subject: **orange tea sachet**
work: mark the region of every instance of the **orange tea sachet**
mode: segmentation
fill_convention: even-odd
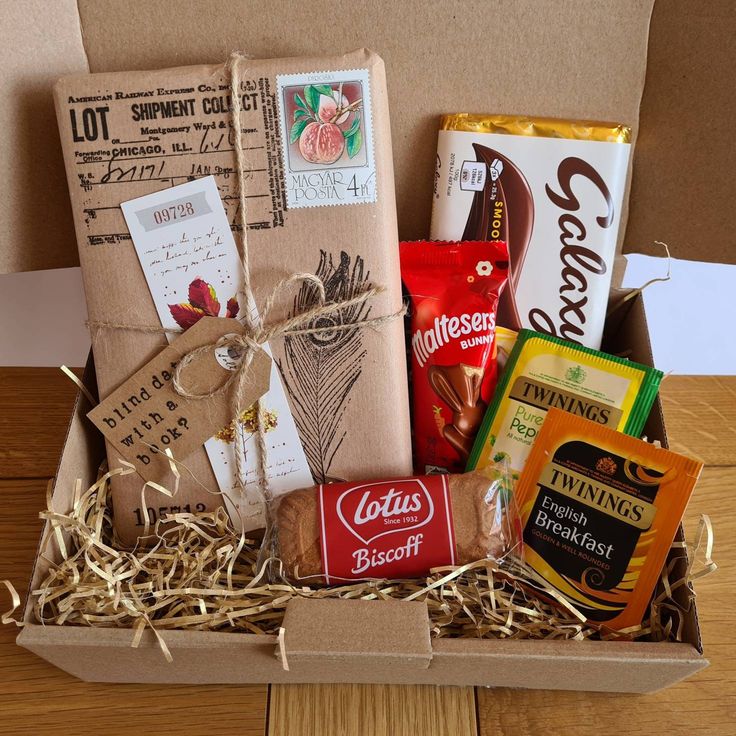
[[[617,631],[640,624],[703,464],[702,463],[555,408],[548,411],[515,490],[523,531],[525,563],[588,619],[588,623]]]

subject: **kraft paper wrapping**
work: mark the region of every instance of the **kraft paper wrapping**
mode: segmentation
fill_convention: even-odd
[[[362,316],[389,315],[402,307],[389,119],[383,61],[370,51],[361,50],[339,57],[247,61],[241,71],[243,95],[242,132],[247,159],[248,233],[252,281],[258,302],[283,278],[296,271],[312,272],[324,278],[329,298],[338,300],[369,286],[385,287]],[[61,79],[54,90],[90,321],[158,325],[157,312],[119,207],[122,202],[210,174],[214,175],[231,224],[237,222],[238,185],[229,119],[228,80],[224,64],[142,72],[77,75]],[[403,329],[400,319],[376,329],[364,328],[319,338],[288,338],[272,345],[314,480],[373,478],[411,473],[411,451]],[[370,123],[356,155],[355,144],[332,166],[329,147],[319,149],[317,163],[299,157],[301,140],[291,126],[297,115],[284,90],[330,78],[324,73],[348,71],[363,82],[364,104],[370,104]],[[166,345],[165,337],[128,330],[91,330],[100,396],[104,398]],[[216,481],[203,448],[187,456],[175,505],[182,510],[213,510],[220,505]],[[140,510],[142,479],[138,476],[115,477],[112,490],[116,529],[122,543],[133,544],[142,530]],[[278,320],[303,307],[304,292],[297,289],[272,315]],[[173,500],[147,488],[146,506],[169,508]],[[119,467],[117,453],[108,445],[109,467]]]

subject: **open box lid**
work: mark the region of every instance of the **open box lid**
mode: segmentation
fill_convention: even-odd
[[[727,134],[736,106],[722,81],[734,63],[729,45],[736,28],[736,7],[726,0],[697,5],[683,0],[658,1],[651,18],[653,0],[610,0],[606,2],[521,0],[513,4],[479,3],[469,6],[458,0],[396,3],[380,0],[348,16],[343,5],[324,0],[302,3],[286,0],[269,7],[254,3],[181,4],[175,0],[120,2],[113,0],[31,0],[7,7],[0,35],[0,59],[7,74],[0,100],[0,118],[7,133],[0,141],[6,176],[5,195],[0,202],[0,273],[77,265],[78,260],[50,88],[55,78],[73,72],[158,68],[224,60],[233,48],[262,57],[306,55],[369,45],[386,60],[390,96],[400,230],[404,238],[426,237],[429,225],[438,115],[451,111],[503,112],[620,121],[640,131],[624,251],[648,251],[654,239],[667,240],[674,256],[692,259],[735,262],[728,216],[735,193],[731,172],[736,166],[736,152]]]

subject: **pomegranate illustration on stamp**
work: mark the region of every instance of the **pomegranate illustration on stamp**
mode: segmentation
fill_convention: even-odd
[[[366,68],[348,70],[282,75],[277,76],[280,124],[288,207],[293,208],[376,202],[376,186],[369,72]]]

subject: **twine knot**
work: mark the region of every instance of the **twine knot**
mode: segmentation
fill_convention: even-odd
[[[382,287],[371,287],[349,298],[338,301],[327,302],[325,286],[321,278],[311,273],[295,273],[281,280],[274,288],[265,302],[262,318],[251,318],[243,333],[231,333],[220,338],[216,341],[193,349],[182,356],[175,367],[172,382],[174,389],[180,396],[190,399],[207,399],[227,392],[233,384],[237,383],[234,410],[235,418],[247,407],[241,406],[250,367],[254,357],[270,340],[297,335],[315,335],[338,332],[368,326],[376,327],[402,317],[406,312],[406,305],[396,312],[385,316],[352,320],[324,325],[323,319],[341,311],[364,303],[386,290]],[[223,384],[200,393],[187,388],[182,375],[195,359],[203,354],[225,347],[234,349],[239,364],[233,375]],[[294,282],[310,284],[316,291],[316,305],[281,320],[270,322],[270,314],[279,300]]]

